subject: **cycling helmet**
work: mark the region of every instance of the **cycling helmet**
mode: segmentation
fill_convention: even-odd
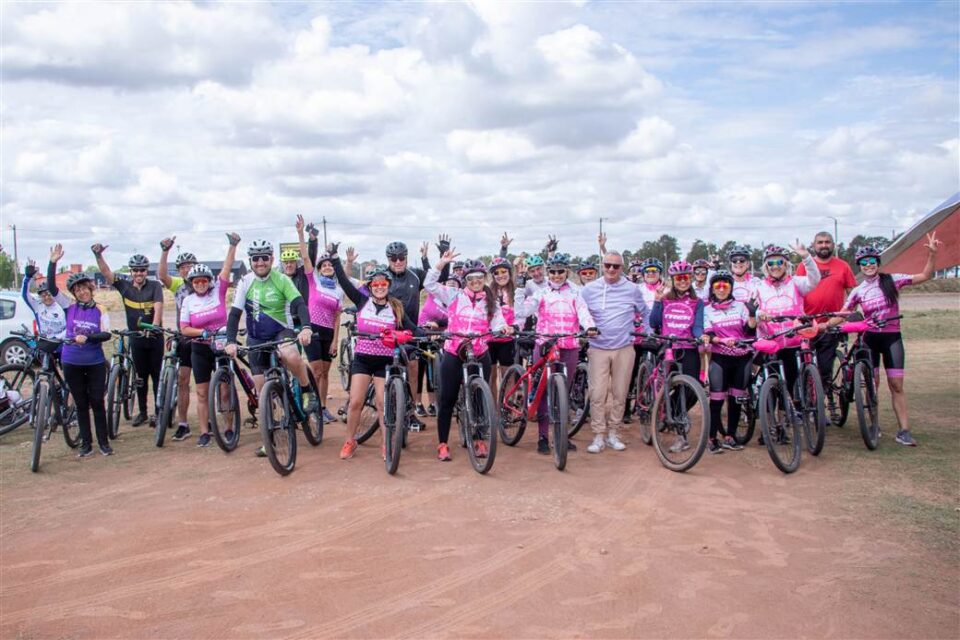
[[[367,274],[367,281],[370,282],[379,277],[384,277],[387,281],[392,283],[393,278],[393,274],[390,270],[387,265],[377,265]]]
[[[502,257],[496,257],[491,260],[489,268],[492,273],[496,269],[501,268],[505,268],[512,273],[512,264],[506,259]]]
[[[386,257],[404,257],[408,255],[408,249],[404,242],[395,241],[388,244],[386,248]]]
[[[692,268],[696,269],[697,268],[705,268],[709,269],[711,265],[707,260],[703,259],[696,259],[692,264]]]
[[[547,264],[548,267],[552,267],[559,268],[559,267],[568,268],[570,260],[569,254],[563,253],[556,253],[548,259]]]
[[[299,251],[291,249],[286,249],[281,252],[280,257],[281,262],[293,261],[298,261],[300,257]]]
[[[331,262],[332,264],[332,259],[329,253],[325,252],[317,256],[316,265],[318,268],[325,262]]]
[[[684,274],[691,274],[693,269],[692,265],[685,260],[679,260],[671,263],[668,269],[668,274],[672,276]]]
[[[578,274],[584,271],[590,270],[599,271],[597,265],[591,262],[584,262],[577,266],[577,272]]]
[[[663,262],[656,258],[648,258],[643,260],[640,264],[641,269],[644,270],[650,267],[655,267],[662,273],[664,269]]]
[[[186,278],[187,281],[191,282],[198,277],[204,277],[212,281],[214,276],[210,268],[206,265],[201,263],[197,263],[190,270]]]
[[[69,276],[66,283],[67,289],[72,291],[75,286],[82,283],[87,282],[93,283],[94,281],[90,275],[84,272],[74,273]]]
[[[179,254],[176,258],[175,265],[178,270],[182,265],[189,264],[197,264],[198,260],[194,254],[189,252],[185,252]]]
[[[856,252],[855,257],[855,262],[859,262],[862,258],[869,257],[876,257],[879,263],[882,251],[878,247],[871,245],[860,247]]]
[[[719,269],[714,273],[710,279],[710,283],[711,289],[715,282],[720,281],[725,281],[729,283],[732,287],[734,283],[733,275],[730,271],[723,269]]]
[[[128,262],[128,266],[132,269],[137,268],[149,268],[149,262],[148,258],[141,254],[136,254],[130,257]]]
[[[526,258],[524,262],[527,268],[543,267],[544,263],[542,257],[538,255],[534,255]]]
[[[452,263],[451,267],[454,271],[463,269],[465,263],[462,261],[456,261]]]
[[[458,274],[450,273],[445,283],[443,284],[449,284],[451,281],[456,283],[458,287],[462,289],[464,284],[463,280]]]
[[[736,245],[728,252],[727,257],[728,261],[732,261],[733,257],[743,257],[749,259],[752,252],[746,247],[742,245]]]
[[[470,275],[480,273],[478,274],[487,275],[487,267],[482,261],[476,260],[467,260],[464,264],[464,279]]]
[[[38,284],[36,290],[37,294],[49,293],[49,285],[47,281],[43,281],[45,282]]]
[[[249,257],[258,256],[263,256],[265,255],[272,256],[274,252],[273,247],[267,240],[253,240],[248,247],[247,253]]]
[[[778,256],[786,258],[789,256],[789,250],[777,245],[768,245],[764,250],[764,261],[772,257]]]

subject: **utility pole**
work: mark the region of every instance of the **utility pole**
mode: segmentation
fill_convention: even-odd
[[[325,216],[322,219],[323,228],[324,240],[324,247],[325,249],[328,243],[327,236],[327,222]]]
[[[14,286],[15,290],[19,290],[20,284],[19,280],[20,274],[20,270],[18,256],[17,229],[15,224],[12,224],[8,227],[13,231],[14,249],[15,275],[15,284]]]
[[[835,230],[834,235],[834,243],[839,243],[838,230],[838,219],[832,216],[826,216],[830,219],[834,221],[834,226]]]

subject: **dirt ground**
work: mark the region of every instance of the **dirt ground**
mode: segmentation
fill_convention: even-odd
[[[301,438],[296,472],[283,479],[253,453],[259,433],[245,428],[239,449],[228,456],[215,447],[197,449],[196,438],[154,449],[149,430],[122,426],[114,457],[79,461],[58,440],[45,450],[40,474],[27,471],[28,431],[22,428],[0,443],[3,482],[0,509],[0,638],[629,637],[707,637],[956,638],[960,632],[960,572],[955,543],[937,547],[889,510],[876,509],[885,484],[904,484],[884,466],[926,450],[897,447],[888,431],[878,452],[866,452],[853,425],[828,431],[827,447],[819,458],[805,456],[799,472],[787,477],[776,470],[761,447],[706,457],[688,474],[667,472],[632,430],[627,451],[586,454],[587,434],[580,435],[565,472],[556,472],[549,457],[537,455],[530,432],[516,448],[501,446],[491,474],[478,476],[458,446],[450,463],[435,461],[436,424],[430,419],[426,433],[413,435],[395,478],[385,475],[376,441],[362,446],[353,461],[338,460],[344,425],[330,425],[322,446],[313,449]],[[932,341],[912,348],[942,374],[923,383],[951,393],[960,370],[956,343],[943,354]],[[951,472],[956,471],[956,412],[938,421]],[[920,378],[908,381],[908,391],[920,393]],[[927,453],[942,445],[931,433]]]

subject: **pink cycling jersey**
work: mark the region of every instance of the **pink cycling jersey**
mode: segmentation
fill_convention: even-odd
[[[660,282],[651,285],[643,281],[636,285],[640,291],[647,309],[647,318],[645,322],[644,314],[639,312],[635,314],[635,322],[643,323],[642,327],[637,325],[636,330],[639,332],[651,333],[651,329],[649,325],[649,310],[652,310],[655,302],[655,296],[657,289],[661,286]],[[641,344],[646,340],[640,336],[634,338],[634,344]]]
[[[749,300],[753,297],[753,291],[758,280],[753,278],[751,274],[745,273],[742,281],[734,279],[731,295],[734,299],[741,302],[745,302]]]
[[[691,338],[689,343],[678,343],[675,347],[693,347],[695,341],[693,330],[698,308],[702,302],[688,293],[676,299],[669,299],[665,298],[661,300],[662,308],[662,322],[660,334],[666,336],[682,338]]]
[[[334,328],[335,320],[342,307],[343,291],[339,286],[335,285],[331,288],[323,286],[321,280],[316,277],[316,270],[304,275],[308,283],[309,293],[308,307],[311,323],[326,328]]]
[[[438,322],[446,318],[446,308],[439,304],[433,295],[427,295],[426,299],[423,305],[420,309],[418,321],[418,326],[423,326],[430,322]]]
[[[872,278],[866,279],[851,291],[843,308],[850,311],[855,310],[859,305],[864,318],[878,320],[894,317],[900,315],[898,303],[889,304],[879,284],[879,275]],[[873,333],[895,333],[900,331],[900,322],[898,318],[889,322],[884,327],[878,327],[871,325],[867,331]],[[907,286],[912,284],[912,277],[907,274],[890,274],[897,289]]]
[[[529,297],[518,290],[515,304],[516,315],[537,315],[537,332],[554,334],[578,332],[580,327],[592,328],[596,325],[583,300],[568,281],[557,289],[552,284],[536,291]],[[579,349],[578,338],[566,337],[558,341],[558,347],[562,349]],[[541,344],[544,340],[538,339],[537,343]]]
[[[814,289],[819,282],[821,275],[812,257],[808,255],[804,260],[808,274],[802,276],[786,276],[779,281],[775,281],[768,277],[758,279],[754,287],[754,296],[757,301],[759,311],[771,316],[792,315],[802,315],[804,311],[803,299],[805,295]],[[761,337],[767,337],[786,329],[794,324],[793,320],[777,323],[766,321],[759,322],[758,329]],[[781,348],[792,348],[800,346],[802,340],[799,336],[789,337],[781,336],[776,341]]]
[[[368,299],[361,309],[356,313],[356,330],[360,333],[381,334],[385,329],[396,329],[396,318],[391,305],[387,304],[379,309],[372,299]],[[389,356],[393,355],[393,349],[385,345],[378,339],[363,338],[357,337],[354,353],[375,356]]]
[[[720,339],[730,338],[741,340],[748,338],[747,330],[749,318],[749,311],[744,303],[729,298],[722,302],[715,302],[707,304],[704,309],[704,332]],[[744,347],[733,347],[722,344],[710,344],[712,353],[734,356],[740,356],[749,353],[751,349]]]
[[[509,325],[515,324],[516,318],[514,307],[509,304],[508,295],[507,291],[504,289],[500,291],[500,309],[506,323]],[[514,339],[508,335],[503,337],[494,337],[490,339],[490,342],[508,342]],[[519,289],[516,293],[520,293]]]
[[[439,270],[435,267],[428,271],[424,283],[424,287],[428,293],[434,296],[447,307],[448,317],[448,331],[452,333],[480,333],[497,332],[507,327],[500,307],[495,305],[493,318],[488,320],[487,313],[486,292],[482,291],[475,294],[469,291],[445,287],[439,284]],[[473,348],[476,356],[483,355],[488,349],[489,336],[473,339]],[[451,338],[445,342],[444,351],[456,355],[465,338]]]
[[[226,296],[230,281],[218,277],[206,294],[202,296],[195,292],[191,293],[185,297],[181,303],[179,321],[181,328],[188,327],[204,330],[211,334],[226,326],[227,321]]]

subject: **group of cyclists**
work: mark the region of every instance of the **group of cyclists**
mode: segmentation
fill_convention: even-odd
[[[335,419],[327,404],[331,364],[338,353],[345,312],[352,313],[352,355],[342,460],[356,456],[361,415],[372,384],[376,407],[383,422],[384,381],[398,343],[444,329],[438,362],[412,356],[406,364],[410,389],[410,423],[422,429],[422,417],[437,416],[437,459],[451,460],[450,431],[459,396],[468,344],[496,398],[505,371],[523,357],[537,358],[546,343],[565,368],[568,394],[579,362],[587,360],[592,439],[588,453],[627,448],[618,432],[635,418],[640,403],[636,381],[642,360],[662,357],[667,338],[680,372],[702,383],[708,403],[708,453],[742,450],[734,436],[757,359],[754,339],[773,341],[790,389],[794,388],[801,338],[789,329],[803,317],[814,327],[818,365],[825,384],[831,375],[839,336],[831,330],[856,310],[871,323],[865,330],[875,370],[883,363],[898,425],[895,442],[914,447],[903,389],[905,352],[899,324],[899,289],[931,279],[940,242],[932,233],[927,238],[928,260],[922,272],[913,275],[882,273],[879,248],[861,247],[855,258],[863,279],[858,285],[850,266],[835,256],[834,238],[824,231],[815,236],[811,251],[798,241],[791,247],[772,245],[765,247],[759,274],[754,274],[748,247],[736,246],[724,257],[666,264],[654,256],[625,263],[621,253],[607,249],[605,235],[598,236],[600,263],[571,261],[552,236],[541,251],[509,258],[510,238],[504,233],[498,255],[488,262],[462,258],[444,234],[437,239],[438,260],[431,264],[429,242],[420,247],[421,268],[410,266],[408,245],[398,241],[387,244],[384,263],[371,265],[356,279],[358,252],[331,242],[320,251],[317,228],[296,216],[299,249],[276,252],[270,241],[254,240],[245,247],[250,270],[234,284],[231,276],[241,238],[230,232],[223,266],[216,274],[190,251],[177,254],[172,275],[167,267],[175,237],[161,239],[157,279],[148,278],[149,258],[138,253],[127,260],[128,274],[115,273],[106,260],[107,246],[98,243],[90,247],[105,281],[120,294],[137,378],[135,427],[151,422],[147,382],[156,393],[164,350],[163,320],[164,288],[173,294],[176,330],[180,333],[176,442],[190,438],[189,413],[191,377],[197,393],[198,447],[211,444],[209,389],[218,356],[236,357],[241,349],[276,343],[280,361],[297,384],[297,405],[320,412],[326,423]],[[29,263],[21,294],[35,313],[39,335],[63,341],[60,364],[76,408],[80,434],[79,457],[92,456],[94,434],[101,454],[112,455],[105,409],[107,361],[102,344],[113,338],[107,312],[94,301],[95,284],[91,273],[71,273],[62,292],[56,285],[57,266],[65,253],[59,244],[51,249],[45,280],[30,293],[39,268]],[[550,441],[545,394],[538,412],[538,453],[547,454],[560,443]],[[258,392],[270,363],[267,351],[248,350],[249,366]],[[483,440],[477,440],[472,453],[481,459],[488,454]],[[670,447],[679,452],[691,445],[681,436]],[[234,298],[228,307],[226,290],[235,284]],[[526,352],[525,339],[536,334]]]

